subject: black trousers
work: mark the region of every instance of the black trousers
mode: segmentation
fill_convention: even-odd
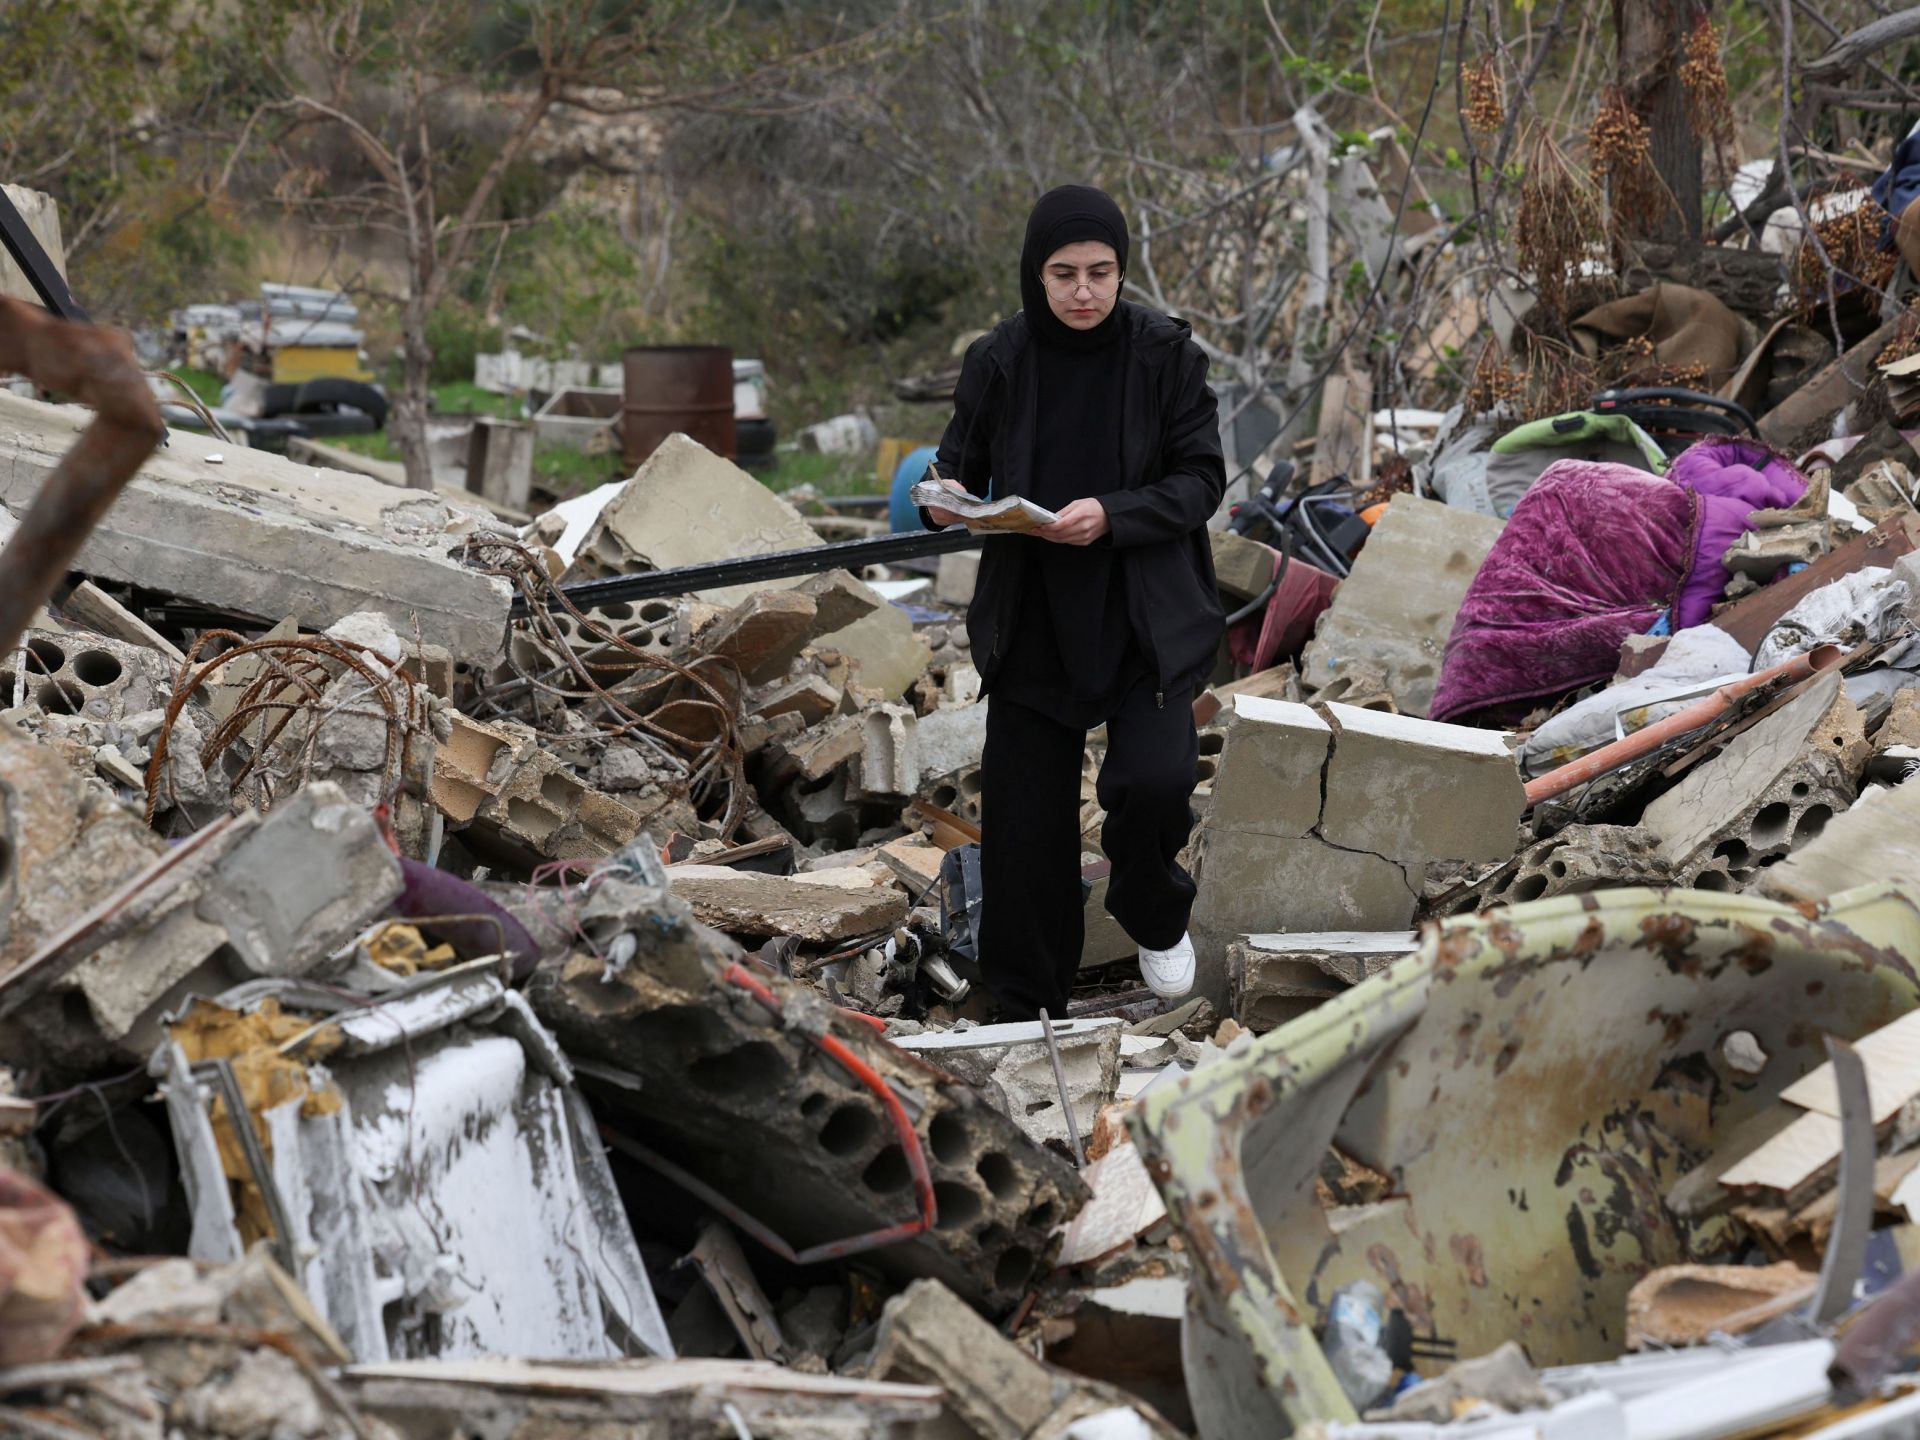
[[[1086,732],[1002,695],[991,695],[982,768],[983,839],[980,959],[985,981],[1010,1018],[1034,1018],[1043,1006],[1053,1018],[1064,1017],[1083,946],[1084,924],[1080,862],[1080,787]],[[1189,693],[1170,694],[1158,705],[1150,680],[1134,686],[1107,722],[1108,748],[1097,782],[1097,796],[1106,814],[1100,843],[1111,864],[1106,906],[1136,944],[1168,950],[1185,934],[1197,887],[1176,859],[1194,825],[1190,799],[1197,780],[1197,741]]]

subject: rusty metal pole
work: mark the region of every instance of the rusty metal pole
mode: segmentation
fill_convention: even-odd
[[[159,411],[126,336],[121,332],[63,321],[27,303],[0,298],[0,373],[21,373],[43,389],[59,392],[95,409],[95,419],[62,458],[0,555],[0,657],[12,653],[35,615],[62,580],[88,535],[166,433]]]
[[[1526,799],[1529,807],[1551,799],[1650,754],[1675,737],[1703,727],[1731,711],[1739,700],[1762,690],[1793,685],[1844,660],[1845,652],[1835,645],[1823,645],[1762,672],[1743,677],[1671,715],[1561,766],[1526,785]]]

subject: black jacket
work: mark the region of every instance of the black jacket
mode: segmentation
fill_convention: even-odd
[[[1098,543],[1125,548],[1129,611],[1137,636],[1153,659],[1163,696],[1200,685],[1213,669],[1224,627],[1206,525],[1220,504],[1226,480],[1214,394],[1207,384],[1208,362],[1186,323],[1123,301],[1121,307],[1129,358],[1120,423],[1124,490],[1100,497],[1111,529]],[[1025,314],[1015,314],[969,348],[954,396],[954,413],[937,451],[939,467],[979,497],[1029,494],[1037,390],[1027,352],[1031,341]],[[1026,548],[1048,543],[1024,535],[987,537],[967,621],[973,658],[986,688],[992,683],[1020,606]]]

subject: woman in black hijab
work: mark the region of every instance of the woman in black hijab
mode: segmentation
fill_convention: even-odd
[[[1157,995],[1176,1000],[1192,987],[1194,964],[1187,926],[1196,887],[1176,859],[1190,834],[1198,755],[1191,702],[1214,663],[1223,627],[1205,524],[1219,506],[1225,481],[1215,398],[1206,383],[1207,361],[1186,324],[1117,298],[1128,258],[1128,225],[1112,199],[1090,186],[1052,189],[1031,212],[1020,262],[1023,309],[969,348],[935,466],[944,480],[980,496],[1024,495],[1060,517],[1037,535],[988,537],[967,625],[990,708],[982,772],[984,817],[981,963],[987,983],[1010,1017],[1064,1016],[1084,939],[1079,790],[1086,733],[1104,723],[1109,743],[1096,790],[1106,817],[1101,844],[1111,866],[1106,906],[1140,948],[1142,973]],[[927,513],[936,527],[956,518],[936,508]]]

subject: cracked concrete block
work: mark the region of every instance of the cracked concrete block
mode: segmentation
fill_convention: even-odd
[[[669,868],[673,894],[688,904],[699,921],[725,933],[760,939],[791,935],[804,943],[823,944],[875,934],[895,926],[907,916],[908,900],[901,891],[867,881],[857,888],[836,882],[832,871],[785,877],[696,863]]]
[[[695,635],[692,645],[707,655],[732,662],[748,683],[766,683],[784,674],[814,634],[818,608],[812,597],[793,589],[762,590]]]
[[[28,701],[48,715],[78,715],[93,720],[114,720],[164,707],[171,698],[173,668],[162,655],[144,647],[74,631],[55,632],[36,628],[27,633],[24,656]],[[20,654],[0,658],[0,709],[11,704]]]
[[[920,719],[916,730],[923,781],[937,780],[979,765],[984,748],[988,707],[980,702],[956,707],[938,709]]]
[[[1695,765],[1674,788],[1647,806],[1640,823],[1660,836],[1662,854],[1677,870],[1691,870],[1695,888],[1736,889],[1749,883],[1756,873],[1817,837],[1830,819],[1853,803],[1854,781],[1845,768],[1848,757],[1866,748],[1858,714],[1844,696],[1840,674],[1831,670],[1814,677],[1792,701],[1735,736],[1720,753]]]
[[[613,798],[587,787],[556,757],[544,751],[526,728],[487,725],[455,714],[450,738],[438,747],[430,791],[432,801],[478,850],[495,849],[524,864],[536,859],[587,859],[603,857],[629,843],[643,828],[643,815]]]
[[[394,489],[370,478],[296,464],[282,456],[240,448],[187,432],[175,432],[166,447],[150,457],[89,536],[72,567],[85,574],[133,584],[264,619],[296,616],[305,628],[320,629],[356,611],[371,609],[417,621],[422,642],[444,646],[456,659],[480,664],[499,648],[512,595],[507,582],[466,566],[450,555],[460,525],[442,500],[428,494]],[[92,417],[90,411],[0,394],[0,506],[21,515]]]
[[[1469,586],[1504,526],[1502,520],[1410,495],[1395,495],[1317,627],[1302,657],[1302,680],[1311,691],[1326,688],[1357,662],[1381,669],[1401,711],[1424,717],[1431,702],[1452,625]]]
[[[987,1091],[998,1089],[1014,1122],[1036,1143],[1070,1143],[1066,1119],[1041,1025],[1037,1021],[981,1026],[896,1037],[893,1043]],[[1122,1022],[1112,1018],[1053,1021],[1053,1029],[1079,1135],[1088,1137],[1101,1110],[1113,1101],[1119,1078]]]
[[[1245,935],[1275,931],[1398,930],[1411,927],[1418,898],[1421,869],[1368,853],[1338,850],[1311,836],[1288,838],[1207,829],[1200,831],[1193,869],[1199,891],[1190,926],[1196,945],[1198,990],[1223,1005],[1227,994],[1226,948]]]
[[[242,963],[259,976],[294,976],[312,973],[334,951],[383,913],[404,889],[400,867],[369,813],[350,802],[338,785],[325,781],[311,783],[272,810],[218,865],[212,883],[197,905],[201,917],[221,926]]]
[[[1135,1411],[1126,1428],[1110,1425],[1114,1433],[1156,1440],[1172,1440],[1179,1434],[1144,1402],[1108,1383],[1086,1379],[1042,1362],[1012,1342],[944,1286],[921,1280],[887,1302],[866,1373],[869,1379],[938,1385],[945,1393],[945,1412],[939,1425],[926,1433],[954,1440],[1058,1440],[1079,1421],[1117,1409]]]
[[[909,797],[917,790],[921,775],[916,718],[911,710],[903,706],[890,704],[871,708],[858,717],[863,742],[856,768],[857,788],[849,790],[857,799]]]
[[[529,985],[528,997],[575,1061],[591,1061],[637,1076],[638,1086],[597,1081],[582,1068],[616,1153],[626,1137],[666,1154],[798,1248],[810,1247],[910,1221],[919,1214],[911,1172],[889,1105],[814,1041],[813,1034],[828,1034],[851,1050],[903,1104],[930,1171],[939,1216],[936,1228],[861,1256],[895,1278],[933,1275],[991,1314],[1004,1314],[1020,1302],[1053,1253],[1056,1227],[1082,1207],[1088,1192],[1069,1162],[1034,1143],[980,1094],[900,1049],[805,986],[773,977],[764,981],[779,1012],[732,980],[732,948],[692,921],[684,903],[616,881],[597,890],[582,917],[603,954],[619,935],[632,935],[633,956],[620,968],[584,951],[543,967]]]
[[[1331,845],[1393,857],[1497,861],[1512,855],[1517,825],[1526,807],[1525,788],[1501,733],[1335,704],[1321,707],[1334,732],[1325,785],[1325,804],[1318,831]]]
[[[1227,961],[1235,1020],[1257,1034],[1273,1029],[1413,953],[1418,944],[1413,930],[1382,932],[1341,932],[1249,935],[1227,947]]]
[[[1204,822],[1209,830],[1286,837],[1306,837],[1320,821],[1323,777],[1334,734],[1326,720],[1303,704],[1238,695],[1223,719],[1225,741],[1213,787],[1213,801]]]
[[[1832,818],[1819,835],[1775,865],[1762,872],[1754,888],[1771,897],[1798,903],[1822,901],[1861,884],[1920,874],[1920,783],[1909,781],[1889,789],[1869,788],[1854,805]]]

